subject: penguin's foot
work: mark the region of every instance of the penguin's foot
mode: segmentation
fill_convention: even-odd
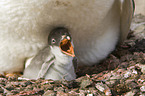
[[[7,77],[13,77],[18,76],[18,77],[22,76],[22,73],[20,72],[16,72],[12,73],[5,73],[3,74]]]

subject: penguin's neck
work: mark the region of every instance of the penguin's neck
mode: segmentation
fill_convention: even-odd
[[[56,60],[55,61],[55,65],[63,66],[63,68],[67,67],[66,68],[70,66],[71,64],[72,66],[72,63],[73,57],[67,55],[62,53],[60,48],[56,46],[55,45],[52,49],[51,47],[51,51],[54,55]]]
[[[58,73],[59,74],[61,75],[59,76],[65,76],[66,74],[66,80],[68,77],[68,81],[69,80],[76,77],[73,64],[73,57],[66,55],[62,53],[59,47],[55,46],[54,45],[52,49],[51,47],[51,52],[54,54],[55,58],[54,64],[53,67],[56,72],[57,69]]]

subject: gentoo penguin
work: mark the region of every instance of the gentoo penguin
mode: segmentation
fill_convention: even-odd
[[[53,29],[57,27],[62,26],[70,30],[73,40],[75,47],[75,54],[78,60],[78,66],[90,65],[97,64],[101,60],[105,58],[115,47],[118,41],[123,41],[126,37],[128,33],[133,13],[133,1],[131,0],[72,0],[1,0],[0,3],[0,72],[18,72],[24,70],[24,64],[26,59],[36,55],[42,49],[47,46],[47,40],[49,32]]]
[[[73,47],[74,49],[72,39],[67,29],[59,27],[60,28],[56,28],[50,32],[48,39],[48,46],[43,49],[37,54],[31,60],[24,70],[24,73],[22,77],[30,79],[35,79],[42,78],[56,80],[64,79],[69,80],[67,81],[74,80],[76,77],[75,71],[74,68],[74,64],[76,68],[76,64],[74,60],[77,60],[74,58],[75,56],[74,52]]]

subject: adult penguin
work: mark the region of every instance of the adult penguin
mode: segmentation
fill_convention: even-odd
[[[86,0],[88,1],[80,0],[1,0],[0,3],[0,44],[0,72],[16,72],[23,71],[24,67],[25,60],[30,57],[36,54],[47,45],[47,37],[50,31],[56,27],[64,27],[68,29],[72,35],[75,47],[75,52],[78,59],[78,65],[90,65],[97,64],[101,60],[107,56],[115,47],[118,41],[123,41],[126,37],[128,33],[133,13],[133,0]]]

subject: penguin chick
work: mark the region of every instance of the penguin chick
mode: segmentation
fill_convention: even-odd
[[[75,65],[74,67],[73,63],[74,61],[76,64],[76,58],[74,53],[74,49],[72,39],[67,29],[62,27],[58,27],[58,28],[53,29],[50,33],[48,37],[48,46],[46,46],[43,50],[39,51],[39,53],[35,56],[30,59],[29,62],[26,62],[27,65],[24,71],[23,77],[25,78],[32,79],[44,78],[46,79],[59,80],[65,78],[63,79],[69,80],[67,81],[73,80],[76,78],[75,69],[73,68],[77,66]],[[29,63],[29,65],[27,64]]]

